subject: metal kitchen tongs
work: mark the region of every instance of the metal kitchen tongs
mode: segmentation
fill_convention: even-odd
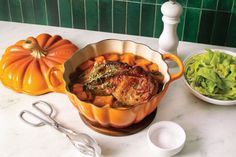
[[[84,133],[78,133],[71,129],[67,128],[64,126],[55,121],[53,117],[53,113],[55,113],[55,109],[48,103],[44,101],[37,101],[32,104],[33,107],[48,119],[48,120],[45,119],[37,115],[32,112],[25,110],[23,110],[20,114],[20,118],[25,122],[30,125],[35,127],[39,127],[47,124],[60,132],[67,137],[76,148],[83,154],[87,156],[95,157],[99,157],[101,154],[101,149],[97,143],[93,138],[88,135]],[[30,121],[29,116],[30,116],[39,120],[39,122],[34,122]],[[47,108],[47,111],[44,109]],[[28,116],[27,118],[25,117]]]

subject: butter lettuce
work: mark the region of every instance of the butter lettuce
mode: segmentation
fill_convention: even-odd
[[[185,72],[185,77],[190,86],[197,91],[202,94],[209,97],[222,100],[236,100],[236,57],[217,51],[213,51],[208,49],[206,52],[196,55],[195,55],[188,59],[186,63]]]

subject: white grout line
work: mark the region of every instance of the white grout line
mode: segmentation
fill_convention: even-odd
[[[125,34],[127,34],[127,30],[128,22],[128,2],[127,1],[125,2],[126,6],[125,19]]]
[[[85,24],[84,24],[86,31],[87,29],[87,19],[86,6],[86,0],[84,0],[84,17],[85,21],[84,19]]]
[[[48,17],[47,4],[46,0],[44,0],[45,7],[46,19],[46,24],[49,25]]]
[[[213,39],[213,35],[215,27],[216,21],[217,11],[215,11],[214,18],[213,25],[211,33],[211,35],[210,39],[209,44],[211,44]],[[216,9],[217,10],[218,9],[219,1],[220,0],[217,0]]]
[[[111,31],[113,34],[114,30],[114,18],[113,20],[114,14],[114,2],[115,1],[111,0]]]
[[[99,0],[97,0],[97,8],[98,16],[97,14],[98,20],[98,31],[100,31],[100,14],[99,16],[100,13],[99,8],[100,10],[99,5]]]
[[[34,23],[36,23],[35,13],[34,4],[34,0],[31,0],[33,9],[33,14],[32,12],[33,16]]]
[[[157,9],[157,5],[155,5],[154,19],[153,32],[153,37],[155,37],[156,25],[156,17]]]
[[[57,3],[58,13],[59,27],[61,27],[61,21],[60,8],[60,4],[59,0],[57,0]]]
[[[213,11],[214,12],[219,11],[225,13],[232,13],[230,11],[222,10],[217,10],[205,8],[199,8],[191,7],[187,7],[189,9],[196,9],[206,11]],[[185,8],[186,8],[186,7],[182,7]]]
[[[72,5],[73,1],[74,0],[70,0],[70,4],[71,12],[71,20],[72,28],[74,28],[74,23],[73,16],[74,18],[73,11],[73,3]]]
[[[19,0],[21,13],[22,22],[24,23],[24,19],[23,14],[22,4],[21,0]]]
[[[183,24],[183,25],[181,39],[179,40],[183,40],[184,37],[185,27],[186,18],[187,10],[188,9],[186,6],[184,15]],[[187,6],[188,0],[186,0],[186,5]]]
[[[232,13],[230,11],[224,10],[211,9],[205,8],[190,7],[183,6],[183,8],[187,9],[185,8],[192,9],[200,9],[198,10],[202,9],[200,10],[213,11],[220,11],[226,13]],[[142,4],[157,5],[161,6],[163,4],[158,3],[154,4],[156,3],[145,2],[142,2]],[[131,3],[141,4],[141,2],[131,1],[127,0],[126,2]],[[116,0],[114,1],[119,1],[124,2],[124,0]]]
[[[140,2],[136,1],[124,0],[114,0],[117,1],[123,2],[126,1],[124,2],[136,3],[140,4],[141,2],[142,0]],[[142,2],[144,4],[150,4],[155,5],[157,3],[147,2]]]
[[[226,45],[228,36],[228,33],[232,19],[233,11],[235,3],[236,4],[234,0],[232,4],[231,12],[230,16],[227,30],[226,35],[226,36],[225,40],[224,45]]]
[[[7,0],[8,5],[8,9],[9,13],[10,21],[12,21],[12,18],[10,5],[9,0]]]
[[[112,6],[111,10],[112,14],[111,21],[112,19],[112,32],[114,32],[114,18],[113,20],[114,16],[114,1],[112,0],[111,3],[112,1]]]
[[[141,34],[141,29],[142,15],[142,2],[141,0],[140,7],[140,12],[139,25],[139,37]]]
[[[203,0],[201,0],[200,13],[199,15],[198,28],[197,34],[195,42],[198,42],[199,34],[200,30],[200,26],[202,14]]]

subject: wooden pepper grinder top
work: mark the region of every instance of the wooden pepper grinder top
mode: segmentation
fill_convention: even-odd
[[[161,8],[161,11],[163,15],[162,20],[164,24],[164,28],[162,34],[160,35],[159,42],[159,52],[162,53],[168,53],[177,54],[177,49],[179,41],[177,34],[177,26],[180,21],[180,17],[182,13],[182,6],[174,0],[169,0],[169,1],[164,3]]]

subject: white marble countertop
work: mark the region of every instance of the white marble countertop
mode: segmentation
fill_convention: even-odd
[[[155,156],[148,146],[146,138],[147,128],[136,134],[130,136],[120,137],[113,137],[100,134],[95,132],[87,127],[81,120],[77,112],[70,102],[66,95],[55,93],[51,93],[40,96],[32,96],[16,93],[0,84],[0,157],[75,157],[80,155],[76,149],[71,145],[67,139],[55,130],[46,126],[37,128],[31,127],[22,122],[18,116],[20,111],[24,109],[31,109],[31,103],[37,100],[44,100],[53,103],[59,113],[56,117],[57,120],[78,131],[85,132],[94,137],[102,147],[103,155],[105,157],[111,156],[116,157],[144,156],[153,157]],[[236,154],[236,106],[218,106],[206,103],[193,96],[185,87],[182,78],[171,84],[166,94],[159,105],[157,114],[154,122],[165,120],[175,121],[185,129],[187,136],[187,140],[184,149],[176,156],[183,157],[234,157]],[[127,39],[146,44],[157,51],[158,44],[158,40],[154,38],[150,38],[116,34],[90,31],[34,25],[5,22],[0,22],[0,56],[3,54],[5,49],[10,45],[21,39],[24,39],[29,36],[35,36],[41,33],[59,34],[63,37],[69,39],[81,48],[90,43],[96,42],[100,40],[110,38],[123,39]],[[180,42],[179,49],[179,54],[182,59],[189,54],[205,48],[221,48],[231,50],[236,52],[235,48],[220,47],[209,45],[190,43],[184,42]]]

